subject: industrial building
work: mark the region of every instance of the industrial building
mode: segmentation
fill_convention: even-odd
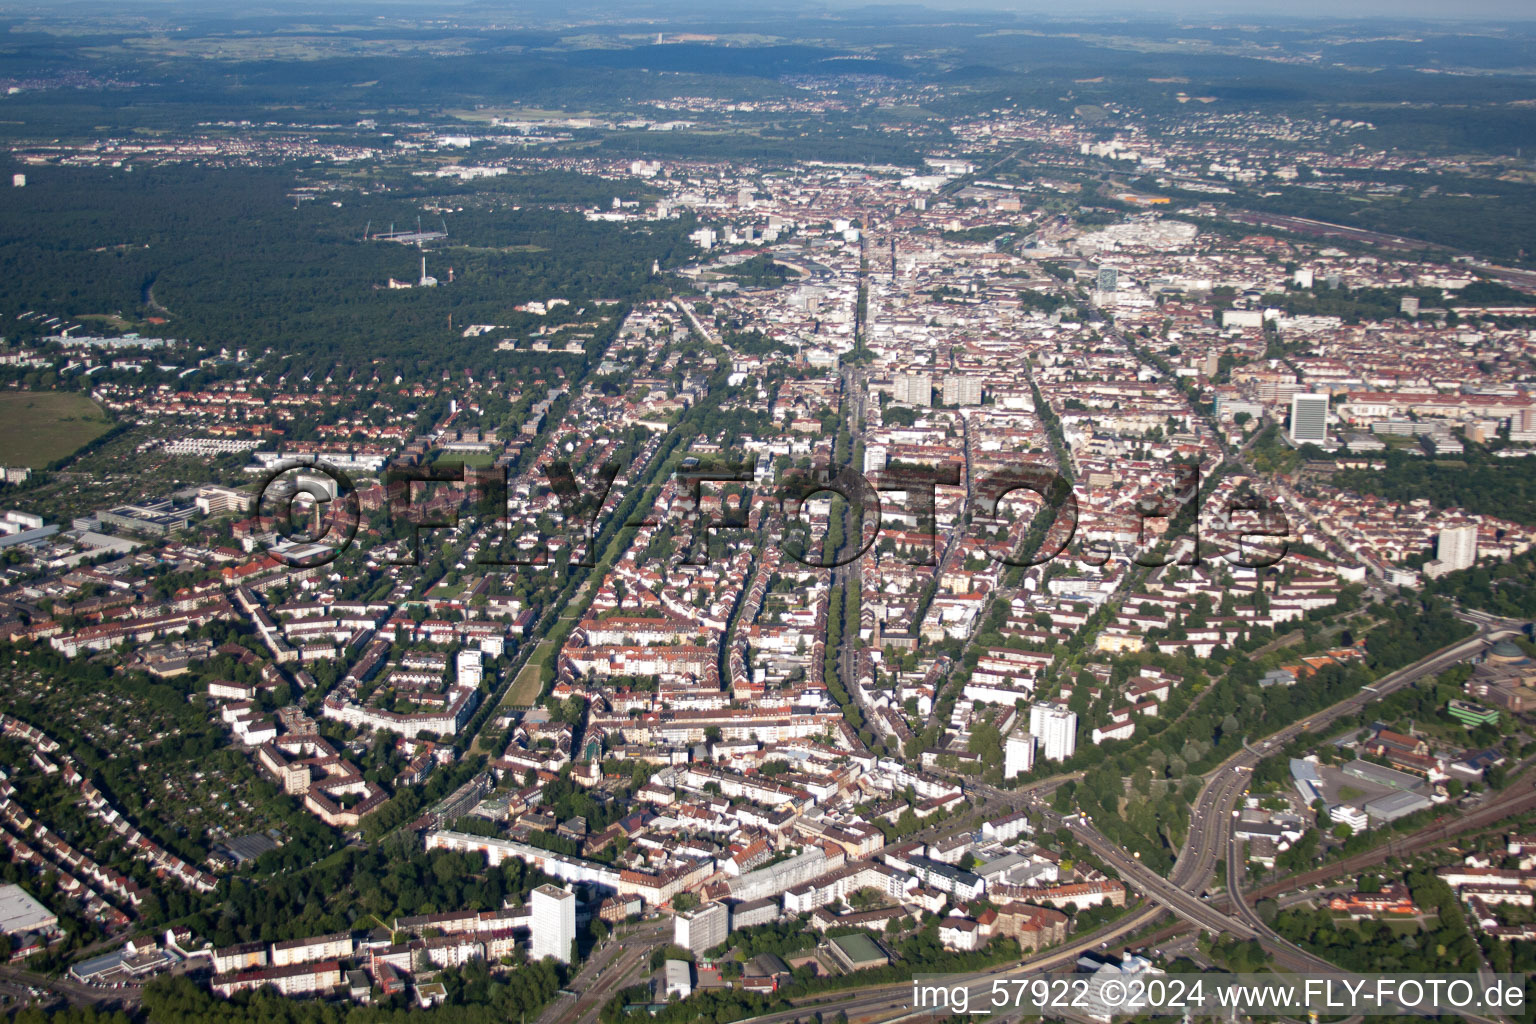
[[[54,930],[59,920],[49,909],[16,884],[0,885],[0,931],[9,936],[22,935],[34,932]]]

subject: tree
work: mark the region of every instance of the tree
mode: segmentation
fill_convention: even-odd
[[[1132,775],[1132,784],[1135,791],[1144,796],[1150,794],[1151,782],[1151,771],[1145,766],[1137,768]]]

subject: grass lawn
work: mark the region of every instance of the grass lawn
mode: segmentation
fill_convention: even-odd
[[[542,693],[545,680],[545,673],[552,661],[555,647],[548,639],[540,642],[538,647],[521,669],[503,702],[512,706],[528,706],[536,703]]]
[[[53,461],[70,454],[112,428],[112,420],[94,401],[84,394],[69,392],[48,392],[0,391],[0,463],[41,469]]]
[[[444,452],[434,461],[434,465],[450,465],[459,464],[469,467],[479,468],[492,466],[496,458],[494,453],[471,451],[469,452]]]
[[[1423,915],[1423,921],[1414,916],[1387,915],[1373,920],[1385,925],[1391,932],[1400,937],[1417,934],[1421,931],[1433,929],[1439,925],[1435,914]],[[1333,915],[1336,928],[1343,930],[1349,929],[1359,932],[1362,922],[1353,921],[1346,912],[1335,912]]]

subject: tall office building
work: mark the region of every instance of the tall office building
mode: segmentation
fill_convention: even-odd
[[[1327,439],[1327,423],[1329,398],[1326,394],[1298,393],[1291,397],[1291,415],[1289,435],[1294,444],[1306,443],[1325,444]]]
[[[928,407],[932,405],[932,379],[929,373],[903,373],[895,375],[893,395],[896,401],[909,405]]]
[[[536,961],[550,956],[563,963],[572,963],[576,933],[575,917],[576,898],[573,893],[550,884],[544,884],[532,890],[530,897],[531,958]]]
[[[1440,530],[1437,542],[1437,560],[1445,565],[1445,571],[1454,571],[1467,568],[1476,562],[1478,542],[1477,528],[1474,524]]]
[[[1526,408],[1513,414],[1510,419],[1510,434],[1509,439],[1513,442],[1525,442],[1536,441],[1536,408]]]
[[[970,375],[949,375],[944,379],[942,391],[942,401],[946,405],[972,406],[981,404],[982,396],[982,387],[980,381]]]
[[[1029,733],[1015,733],[1008,737],[1005,746],[1005,778],[1013,778],[1032,769],[1034,764],[1036,740],[1035,736]]]
[[[676,916],[674,930],[674,940],[676,945],[689,950],[697,956],[702,955],[707,950],[720,945],[726,941],[729,931],[729,911],[723,903],[710,902]]]
[[[1113,267],[1100,267],[1097,272],[1097,290],[1101,292],[1115,292],[1118,288],[1118,269]]]
[[[1075,751],[1077,715],[1064,704],[1038,703],[1031,706],[1029,731],[1037,739],[1039,756],[1049,760],[1061,761],[1071,757]]]

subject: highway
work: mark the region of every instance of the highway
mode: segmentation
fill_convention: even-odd
[[[1239,844],[1234,838],[1228,844],[1228,887],[1237,915],[1255,931],[1276,966],[1288,971],[1317,974],[1335,974],[1347,979],[1354,979],[1359,976],[1310,953],[1279,935],[1262,922],[1253,908],[1243,896],[1241,889],[1244,867],[1238,856]],[[1495,1018],[1465,1012],[1459,1015],[1462,1019],[1480,1024],[1498,1024]]]
[[[1083,953],[1103,948],[1152,924],[1164,909],[1206,931],[1259,940],[1277,965],[1288,970],[1339,974],[1343,969],[1303,951],[1269,929],[1239,896],[1232,901],[1243,905],[1230,915],[1203,898],[1220,860],[1227,860],[1229,880],[1241,878],[1233,872],[1237,846],[1232,833],[1232,815],[1257,761],[1304,732],[1317,732],[1426,676],[1437,674],[1495,641],[1519,633],[1511,620],[1471,613],[1464,617],[1479,624],[1477,634],[1388,674],[1367,688],[1262,740],[1256,747],[1246,745],[1211,771],[1191,810],[1191,832],[1168,879],[1156,874],[1122,848],[1112,843],[1080,816],[1064,818],[1045,808],[1035,792],[1024,797],[1048,823],[1064,826],[1126,881],[1141,890],[1153,904],[1061,947],[1015,965],[954,979],[971,985],[973,1005],[985,1006],[992,979],[1018,973],[1047,971],[1070,965]],[[855,990],[834,1004],[852,1019],[881,1020],[892,1010],[897,1018],[912,1012],[910,982]],[[1499,816],[1517,812],[1516,807],[1536,806],[1536,790],[1523,786],[1506,798],[1473,814]],[[793,1010],[751,1018],[760,1024],[786,1024],[806,1017],[818,1007],[810,998]],[[971,787],[991,796],[1007,793],[985,785]],[[1467,1016],[1468,1020],[1492,1024],[1491,1019]],[[1337,865],[1329,869],[1330,877],[1344,869]]]
[[[1273,897],[1326,882],[1338,877],[1353,875],[1393,857],[1398,858],[1447,843],[1452,837],[1495,826],[1508,820],[1536,809],[1536,779],[1522,779],[1512,783],[1504,790],[1491,796],[1484,804],[1469,811],[1452,813],[1412,834],[1394,839],[1388,843],[1301,874],[1256,888],[1249,895],[1254,899]]]
[[[1384,676],[1369,688],[1271,736],[1255,748],[1246,746],[1211,772],[1191,812],[1191,849],[1187,843],[1169,879],[1165,881],[1102,836],[1084,821],[1068,822],[1075,836],[1130,881],[1184,920],[1209,931],[1257,940],[1264,946],[1277,966],[1297,972],[1342,973],[1340,968],[1297,947],[1265,925],[1241,894],[1242,865],[1232,827],[1236,804],[1256,763],[1269,751],[1290,741],[1304,730],[1315,732],[1426,676],[1437,674],[1493,641],[1519,632],[1492,616],[1476,616],[1481,623],[1476,635]],[[1200,898],[1213,877],[1215,862],[1224,854],[1234,914],[1226,914]],[[1514,807],[1536,806],[1536,793],[1529,790],[1482,812],[1491,821],[1511,813]],[[1341,870],[1337,865],[1329,871],[1334,876]]]
[[[1342,718],[1353,715],[1372,702],[1454,665],[1493,641],[1517,633],[1515,629],[1494,624],[1503,620],[1486,620],[1475,635],[1383,677],[1370,687],[1305,719],[1277,731],[1254,748],[1246,745],[1207,775],[1205,784],[1191,809],[1190,836],[1167,880],[1155,874],[1080,818],[1062,820],[1076,837],[1132,882],[1185,920],[1211,930],[1260,939],[1266,929],[1256,929],[1251,921],[1234,918],[1213,909],[1201,897],[1210,884],[1219,860],[1230,855],[1233,811],[1240,796],[1246,791],[1253,767],[1271,751],[1306,731],[1318,733]]]

